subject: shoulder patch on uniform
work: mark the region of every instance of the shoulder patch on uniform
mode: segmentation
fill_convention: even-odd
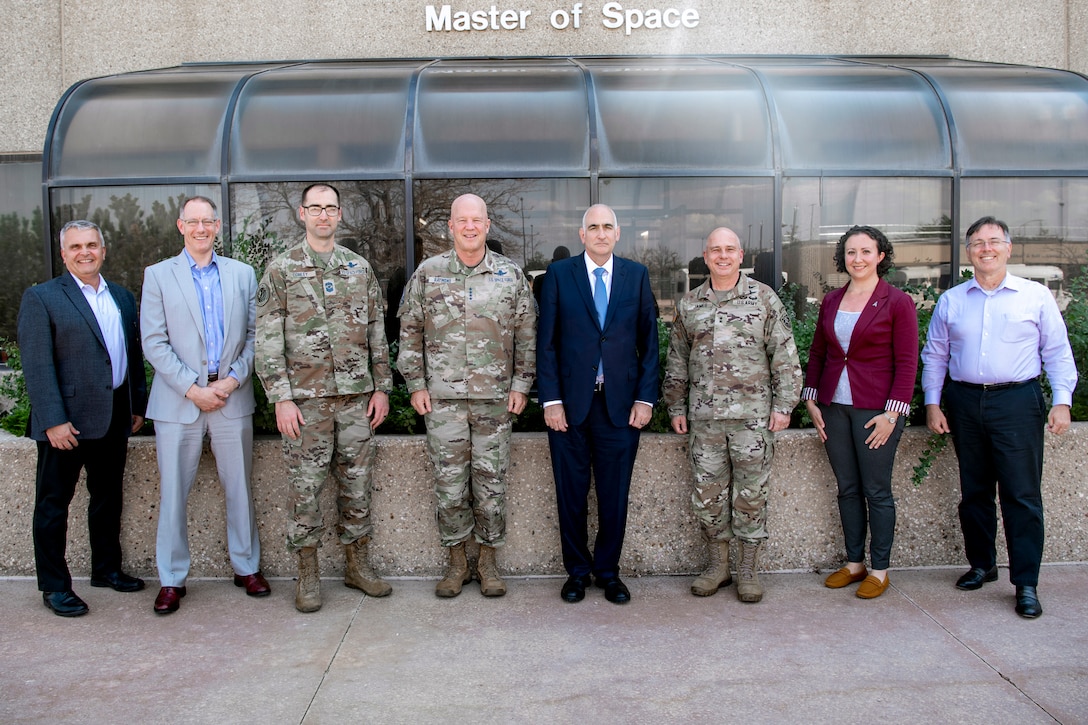
[[[264,306],[270,298],[270,291],[267,284],[261,283],[258,287],[256,295],[256,304],[259,306]]]

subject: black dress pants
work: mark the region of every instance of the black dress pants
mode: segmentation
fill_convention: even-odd
[[[66,591],[73,587],[65,556],[68,524],[68,513],[81,470],[86,469],[89,498],[88,521],[92,576],[103,576],[121,569],[122,557],[120,541],[120,528],[123,498],[122,485],[127,455],[128,439],[131,429],[131,417],[126,382],[114,392],[113,415],[108,433],[100,439],[81,439],[78,446],[70,450],[56,449],[47,441],[37,443],[38,452],[33,533],[37,580],[40,591]]]
[[[1040,384],[1035,380],[1012,386],[986,390],[951,381],[946,385],[943,396],[959,464],[962,496],[959,511],[968,562],[972,568],[991,569],[996,563],[997,506],[994,495],[999,496],[1009,558],[1011,584],[1023,586],[1037,586],[1044,541],[1044,524],[1041,491],[1044,433],[1047,411]]]

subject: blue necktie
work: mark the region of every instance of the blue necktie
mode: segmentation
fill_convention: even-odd
[[[594,286],[594,302],[600,325],[603,331],[607,311],[608,301],[607,290],[603,281],[603,276],[605,272],[605,268],[598,268],[593,271],[596,278]],[[598,380],[603,378],[603,360],[599,362],[597,373]]]

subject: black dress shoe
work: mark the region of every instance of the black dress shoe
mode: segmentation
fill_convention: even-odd
[[[561,591],[561,596],[564,601],[571,603],[575,603],[581,601],[585,596],[586,589],[591,583],[591,578],[587,575],[578,576],[576,575],[571,575],[564,584]]]
[[[981,588],[984,583],[997,581],[998,577],[998,570],[996,565],[987,571],[981,568],[972,568],[957,580],[956,587],[962,590],[976,590]]]
[[[145,582],[141,579],[130,576],[119,570],[100,577],[92,576],[90,582],[91,586],[104,588],[107,587],[119,592],[129,593],[139,591],[145,588]]]
[[[605,579],[597,578],[596,585],[605,590],[605,598],[610,602],[617,604],[623,604],[627,603],[632,599],[629,590],[619,577],[614,577]]]
[[[1016,603],[1015,610],[1017,614],[1024,618],[1031,619],[1039,617],[1042,613],[1042,608],[1037,596],[1036,586],[1016,586]]]
[[[75,617],[87,614],[89,610],[87,604],[72,591],[68,590],[61,592],[42,592],[43,603],[58,616],[67,617]]]

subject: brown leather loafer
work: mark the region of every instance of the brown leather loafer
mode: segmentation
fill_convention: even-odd
[[[168,614],[177,611],[180,606],[180,599],[186,595],[186,587],[162,587],[154,603],[154,611],[158,614]]]
[[[864,599],[871,599],[876,598],[882,595],[890,585],[890,577],[886,575],[883,583],[873,575],[869,575],[863,580],[856,593],[856,597]]]
[[[260,571],[244,576],[235,574],[233,579],[235,587],[244,587],[247,595],[253,597],[262,597],[270,595],[271,592],[270,585]]]
[[[863,580],[868,576],[868,571],[864,567],[858,574],[852,574],[846,566],[829,575],[826,579],[824,583],[826,587],[835,589],[844,587]]]

